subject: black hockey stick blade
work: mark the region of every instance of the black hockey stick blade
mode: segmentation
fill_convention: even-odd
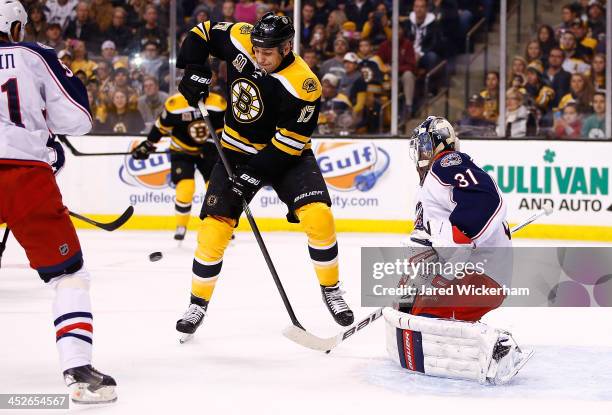
[[[382,316],[382,308],[378,308],[361,320],[346,328],[340,333],[334,336],[327,338],[322,338],[314,335],[294,325],[286,327],[283,331],[283,335],[292,341],[304,347],[319,351],[323,351],[328,353],[334,348],[357,332],[369,325]]]
[[[116,230],[128,221],[133,214],[134,208],[131,204],[123,213],[120,217],[113,221],[108,223],[101,223],[71,211],[69,211],[70,216],[72,216],[85,222],[102,229],[110,232]]]
[[[131,152],[112,152],[90,153],[84,153],[75,148],[73,144],[69,141],[65,135],[57,135],[59,141],[66,145],[73,155],[78,157],[85,156],[124,156],[131,155]],[[156,152],[152,152],[149,154],[162,154],[168,151],[157,151]]]

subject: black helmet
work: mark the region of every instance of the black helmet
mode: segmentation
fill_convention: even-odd
[[[295,32],[291,19],[285,16],[277,16],[272,12],[268,12],[255,24],[251,32],[251,41],[254,46],[265,48],[269,48],[278,47],[288,40],[293,39]]]

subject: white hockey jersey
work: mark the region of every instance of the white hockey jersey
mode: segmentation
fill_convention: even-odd
[[[62,30],[66,28],[69,20],[76,17],[76,7],[78,4],[78,0],[67,0],[65,4],[61,4],[56,0],[47,0],[44,6],[44,11],[46,18],[48,24],[57,23],[61,26]]]
[[[470,239],[475,247],[484,246],[506,247],[511,245],[506,221],[506,208],[497,185],[489,175],[474,163],[468,155],[460,152],[453,151],[444,153],[435,160],[418,191],[415,227],[422,226],[430,232],[432,236],[439,238],[451,246],[461,242],[462,235],[458,234],[458,230]]]
[[[59,61],[54,49],[35,43],[12,43],[0,42],[0,164],[32,164],[47,163],[49,159],[46,144],[50,134],[82,135],[88,133],[92,127],[92,118],[90,113],[86,89],[77,77]]]

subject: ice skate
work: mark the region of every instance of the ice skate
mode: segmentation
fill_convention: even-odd
[[[187,310],[181,319],[177,321],[176,326],[176,330],[183,334],[179,340],[181,344],[186,342],[192,338],[195,332],[202,322],[206,314],[206,308],[192,303]]]
[[[179,241],[183,241],[185,237],[186,233],[186,229],[187,230],[185,226],[177,226],[176,229],[174,237],[175,240]]]
[[[348,326],[354,323],[354,317],[353,313],[348,306],[342,296],[345,292],[340,289],[340,284],[338,283],[333,286],[325,287],[327,286],[321,286],[322,297],[328,309],[337,323],[342,326]]]
[[[487,375],[487,380],[490,384],[501,385],[508,383],[528,361],[533,355],[535,351],[522,350],[516,343],[510,334],[506,333],[501,333],[497,342],[494,348],[493,357]]]
[[[71,400],[75,403],[80,404],[99,404],[110,403],[116,401],[117,397],[115,389],[116,383],[113,378],[98,371],[90,365],[84,365],[66,370],[63,374],[66,384],[70,389]]]

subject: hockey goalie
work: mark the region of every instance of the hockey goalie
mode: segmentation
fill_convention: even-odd
[[[420,178],[415,209],[415,227],[407,243],[410,262],[418,266],[410,267],[415,272],[402,278],[401,285],[411,285],[414,289],[400,300],[397,308],[385,308],[387,350],[392,358],[409,371],[431,376],[472,380],[482,383],[506,384],[523,366],[534,353],[521,350],[510,333],[489,326],[479,321],[485,314],[501,305],[505,298],[503,287],[510,285],[512,264],[510,231],[505,219],[505,206],[497,185],[488,174],[475,164],[468,155],[459,151],[459,141],[450,123],[445,118],[430,116],[415,129],[411,141],[411,152]]]

